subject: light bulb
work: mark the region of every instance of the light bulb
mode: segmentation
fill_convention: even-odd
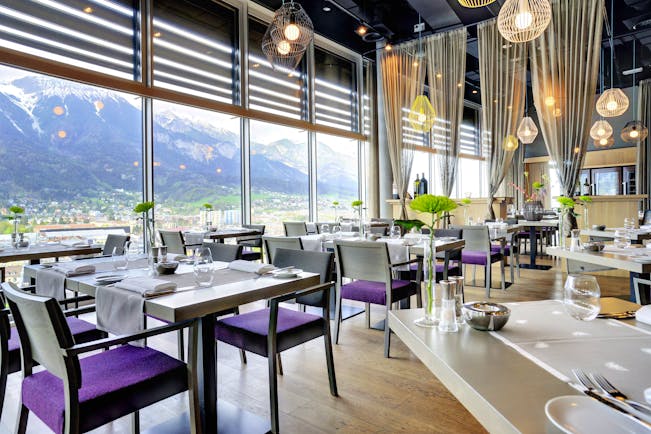
[[[603,136],[605,134],[605,130],[603,128],[599,128],[597,131],[597,135],[599,136]]]
[[[545,98],[544,102],[546,106],[551,107],[555,105],[555,99],[553,96],[549,96]]]
[[[607,138],[603,138],[599,140],[600,145],[604,146],[607,145],[608,141],[608,139]]]
[[[531,133],[530,129],[529,128],[525,128],[524,133],[526,135],[530,135]]]
[[[609,101],[606,105],[607,110],[612,111],[616,111],[618,107],[618,103],[615,101]]]
[[[424,113],[420,113],[418,116],[418,122],[422,123],[426,122],[427,118],[427,117]]]
[[[284,30],[284,34],[288,41],[294,41],[298,39],[300,35],[300,31],[299,27],[295,24],[291,24],[287,25]]]
[[[639,132],[636,130],[632,130],[629,134],[630,137],[634,139],[638,137],[639,137]]]
[[[519,30],[523,30],[529,28],[533,22],[533,18],[532,14],[528,11],[520,11],[515,17],[515,25]]]
[[[277,45],[277,49],[278,53],[282,55],[286,55],[290,52],[291,48],[290,43],[285,40],[281,40]]]

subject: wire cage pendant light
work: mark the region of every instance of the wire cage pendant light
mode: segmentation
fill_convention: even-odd
[[[602,93],[596,104],[596,111],[603,117],[616,117],[625,113],[629,106],[629,100],[625,93],[620,88],[611,88]]]
[[[431,130],[434,124],[436,113],[429,99],[426,95],[420,95],[415,98],[410,110],[408,118],[411,126],[414,129],[421,132],[427,132]]]
[[[458,3],[462,6],[469,8],[476,8],[483,7],[495,2],[497,0],[458,0]]]
[[[549,0],[507,0],[502,7],[498,16],[498,29],[501,35],[510,42],[518,43],[527,42],[535,39],[545,31],[551,22],[552,12],[551,6]]]
[[[534,142],[537,136],[539,131],[532,118],[526,115],[521,121],[518,128],[517,132],[517,136],[520,141],[524,144],[530,144]]]
[[[511,135],[508,135],[505,139],[502,145],[503,149],[508,152],[513,152],[517,150],[519,146],[519,144],[518,140],[515,136]]]
[[[594,146],[597,148],[601,148],[603,149],[608,148],[614,145],[615,141],[614,142],[614,138],[612,135],[609,137],[607,137],[599,139],[594,141]]]
[[[263,52],[274,68],[278,66],[293,69],[297,67],[313,38],[314,34],[314,29],[312,21],[300,4],[291,0],[283,3],[279,9],[275,12],[273,19],[266,31],[262,41],[262,50]]]
[[[621,131],[621,136],[622,140],[628,143],[637,143],[642,141],[646,139],[648,135],[648,129],[639,121],[635,120],[633,121],[629,121]]]
[[[613,129],[609,122],[605,120],[598,120],[592,125],[590,132],[590,137],[597,141],[605,138],[606,139],[613,135]]]

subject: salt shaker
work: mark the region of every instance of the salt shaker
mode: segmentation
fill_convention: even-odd
[[[456,282],[448,280],[442,280],[440,284],[442,291],[442,301],[440,319],[438,327],[439,331],[444,332],[458,332],[458,327],[456,317],[455,300]]]
[[[456,287],[454,295],[455,303],[455,312],[457,324],[462,324],[466,321],[464,321],[462,309],[464,301],[464,276],[452,276],[448,279],[456,283]]]

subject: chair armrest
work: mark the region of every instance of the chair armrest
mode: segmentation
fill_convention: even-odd
[[[68,348],[61,349],[63,355],[68,357],[75,356],[85,353],[102,349],[110,346],[126,344],[130,342],[173,331],[182,329],[190,326],[194,324],[195,320],[188,320],[181,322],[167,325],[146,330],[129,335],[122,335],[111,338],[107,338],[93,341],[88,343],[78,344]]]
[[[422,262],[422,257],[418,257],[410,260],[397,263],[392,263],[387,265],[388,268],[392,268],[401,266],[408,265],[413,263],[417,263]]]
[[[277,304],[303,296],[307,295],[327,289],[332,287],[336,283],[333,281],[311,287],[306,289],[276,297],[270,299],[270,305]]]

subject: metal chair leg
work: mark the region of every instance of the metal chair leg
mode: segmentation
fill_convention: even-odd
[[[389,358],[390,356],[390,334],[391,334],[389,326],[388,317],[388,315],[389,309],[387,304],[385,319],[384,341],[384,354],[385,358]]]
[[[179,329],[177,333],[178,349],[178,357],[181,361],[185,361],[185,348],[184,337],[184,333],[183,329]]]
[[[491,279],[492,281],[491,270],[491,266],[490,261],[485,267],[485,279],[486,297],[490,299]]]
[[[334,340],[335,344],[338,344],[340,325],[341,327],[341,317],[342,319],[341,306],[342,301],[341,298],[341,290],[339,286],[340,285],[336,285],[335,309],[334,328],[335,326],[334,333]]]
[[[370,312],[370,303],[365,303],[365,315],[366,327],[369,328],[371,327],[370,321],[371,323]]]
[[[338,392],[337,388],[335,372],[333,353],[330,332],[329,327],[329,323],[326,322],[325,327],[324,339],[326,358],[330,389],[331,396],[338,396]]]
[[[505,291],[506,290],[505,279],[505,268],[504,261],[500,261],[501,277],[501,287],[502,291]],[[512,268],[511,271],[513,272]]]
[[[140,432],[140,422],[139,413],[140,412],[136,411],[135,412],[131,414],[131,430],[132,434],[139,434]]]
[[[283,375],[284,375],[282,364],[281,354],[279,353],[277,353],[276,358],[277,356],[277,360],[278,374],[282,376]]]
[[[29,415],[29,411],[21,402],[21,404],[16,424],[15,430],[16,434],[25,434]]]
[[[271,425],[271,432],[275,434],[279,433],[279,415],[278,410],[277,369],[277,359],[274,353],[268,355],[269,383],[270,403]]]

